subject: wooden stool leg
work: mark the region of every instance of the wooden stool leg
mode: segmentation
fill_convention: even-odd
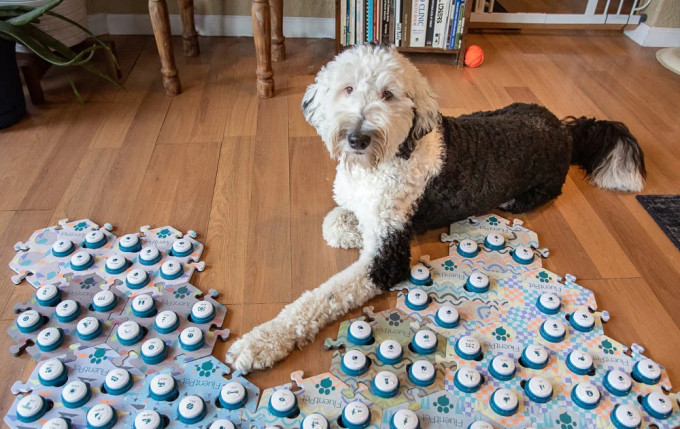
[[[270,0],[271,11],[272,15],[272,57],[273,61],[283,61],[286,59],[285,40],[283,33],[283,0]]]
[[[43,104],[45,101],[44,93],[42,89],[40,80],[42,76],[36,64],[32,65],[21,66],[21,71],[30,96],[31,102],[35,105]]]
[[[269,98],[273,96],[274,92],[274,86],[273,73],[271,65],[271,28],[269,0],[253,0],[251,13],[252,17],[253,28],[257,63],[257,85],[258,95],[262,98]]]
[[[193,57],[199,55],[200,51],[198,40],[198,35],[195,29],[194,12],[194,0],[178,0],[183,28],[183,52],[186,57]]]
[[[161,71],[163,78],[163,82],[167,95],[176,95],[181,93],[181,85],[178,76],[178,72],[175,63],[170,34],[170,27],[166,1],[164,0],[149,0],[149,11],[155,38],[161,62]]]

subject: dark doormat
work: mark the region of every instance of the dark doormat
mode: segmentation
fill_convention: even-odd
[[[635,197],[680,251],[680,195],[639,195]]]

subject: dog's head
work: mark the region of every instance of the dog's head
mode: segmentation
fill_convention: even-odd
[[[332,157],[342,159],[348,166],[355,165],[371,168],[400,154],[409,153],[414,143],[433,130],[439,120],[438,105],[426,80],[412,64],[393,47],[370,44],[363,44],[346,50],[338,55],[319,71],[313,84],[308,87],[303,98],[302,109],[306,119],[319,133]]]

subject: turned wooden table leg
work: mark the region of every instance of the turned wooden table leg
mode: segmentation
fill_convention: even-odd
[[[283,33],[283,0],[270,0],[270,4],[272,17],[272,61],[283,61],[286,59],[285,40]]]
[[[257,71],[256,69],[258,95],[262,98],[268,98],[273,96],[274,92],[274,86],[273,73],[271,65],[271,28],[269,0],[253,0],[251,13],[252,18],[257,64]]]
[[[194,14],[194,0],[178,0],[178,1],[183,29],[183,52],[185,56],[190,57],[196,56],[200,54],[200,50],[198,40],[198,35],[195,29]]]
[[[175,63],[170,34],[170,27],[166,1],[164,0],[149,0],[149,10],[155,38],[161,62],[161,71],[163,78],[163,82],[167,95],[178,95],[181,91],[181,85],[178,76],[178,72]]]

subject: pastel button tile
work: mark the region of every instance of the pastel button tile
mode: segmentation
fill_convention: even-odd
[[[492,250],[502,250],[505,246],[505,237],[498,233],[491,233],[486,236],[484,243],[486,247]]]
[[[75,245],[70,239],[66,238],[61,238],[55,242],[52,246],[51,251],[52,249],[52,255],[59,258],[68,256],[75,251]]]
[[[290,390],[284,389],[279,389],[273,393],[269,401],[268,406],[269,412],[278,417],[288,417],[296,413],[298,409],[297,398]]]
[[[179,340],[180,346],[185,350],[190,351],[194,351],[199,349],[205,344],[204,335],[200,329],[196,327],[187,327],[180,333]]]
[[[85,237],[85,241],[84,244],[86,248],[96,249],[100,248],[105,245],[107,240],[105,234],[99,230],[89,232]]]
[[[371,418],[370,411],[366,405],[359,401],[353,401],[346,405],[342,412],[341,420],[345,426],[350,429],[362,429],[367,427],[370,423]]]
[[[167,347],[164,341],[158,338],[152,338],[145,341],[142,345],[140,351],[140,355],[142,359],[146,364],[153,365],[157,364],[163,361],[167,357],[168,353]]]
[[[411,269],[410,276],[409,280],[412,284],[420,286],[425,286],[431,284],[431,276],[430,272],[425,265],[421,264],[415,264]]]
[[[209,426],[209,429],[236,429],[234,425],[231,421],[224,419],[219,419],[215,421]]]
[[[246,389],[240,382],[232,381],[223,386],[220,392],[219,400],[222,407],[231,410],[239,409],[245,406],[248,398]]]
[[[585,409],[593,409],[597,407],[601,398],[601,394],[595,385],[589,382],[583,382],[578,384],[572,389],[571,394],[572,401],[579,407]]]
[[[91,397],[91,393],[90,386],[81,380],[78,379],[66,384],[62,390],[61,395],[62,402],[65,407],[73,409],[81,407],[87,403]]]
[[[98,403],[89,410],[86,416],[87,428],[90,429],[110,429],[117,423],[117,413],[110,405],[102,403]]]
[[[507,356],[501,355],[497,355],[490,361],[489,366],[489,371],[492,376],[498,380],[507,381],[513,378],[515,374],[516,370],[516,366],[514,360]]]
[[[36,331],[39,327],[43,325],[43,317],[37,311],[33,310],[26,310],[17,316],[16,323],[18,328],[20,332],[25,333],[30,333]]]
[[[593,316],[590,312],[583,310],[577,310],[570,315],[569,320],[572,327],[577,330],[583,332],[588,332],[593,330],[595,326],[595,320]]]
[[[400,362],[403,356],[403,350],[401,345],[397,341],[389,339],[382,342],[379,347],[377,352],[377,356],[379,360],[385,364],[394,365]]]
[[[48,284],[40,287],[36,292],[36,300],[40,306],[49,307],[54,307],[60,302],[61,298],[61,292],[56,286],[52,284]]]
[[[85,251],[79,251],[72,256],[70,260],[70,266],[72,270],[77,271],[81,271],[85,270],[89,268],[94,264],[94,260],[93,256],[89,253]]]
[[[660,380],[661,374],[661,370],[658,364],[653,361],[646,358],[639,361],[634,364],[632,373],[633,379],[639,382],[652,385],[658,383]]]
[[[381,371],[375,375],[372,381],[372,389],[374,394],[381,397],[386,398],[390,398],[396,396],[398,392],[400,383],[396,375],[390,371]]]
[[[480,293],[484,293],[488,291],[490,286],[489,278],[484,274],[478,271],[474,271],[468,278],[466,282],[466,289],[471,292]]]
[[[349,350],[343,355],[341,363],[341,368],[346,375],[357,376],[364,374],[367,371],[369,366],[369,362],[364,353],[358,350]]]
[[[133,379],[129,372],[126,369],[117,367],[110,370],[105,377],[105,388],[107,393],[113,395],[121,395],[127,392],[133,386]]]
[[[521,360],[522,364],[527,367],[533,369],[543,369],[547,365],[549,360],[549,356],[548,352],[544,347],[540,345],[530,344],[523,350]]]
[[[182,264],[176,261],[171,260],[163,263],[160,270],[161,277],[166,280],[173,280],[179,278],[183,273],[183,269]]]
[[[137,268],[138,269],[134,269],[127,273],[125,282],[127,287],[134,290],[143,288],[145,286],[150,282],[150,278],[148,274],[145,270]]]
[[[561,306],[561,300],[555,293],[545,292],[538,297],[537,304],[537,308],[542,312],[549,315],[553,315],[559,313]]]
[[[142,339],[144,335],[144,331],[136,321],[128,320],[119,325],[116,332],[118,340],[121,344],[125,346],[129,346],[133,345],[137,343]]]
[[[43,424],[42,429],[70,429],[71,427],[70,423],[66,419],[59,417],[54,418],[50,419]]]
[[[48,405],[46,400],[42,397],[36,394],[29,394],[22,398],[17,405],[16,410],[16,416],[22,423],[31,423],[41,418],[48,410]]]
[[[301,429],[328,429],[329,425],[328,420],[322,415],[318,413],[314,413],[306,416],[303,421],[301,425]]]
[[[44,352],[49,352],[53,351],[57,349],[63,344],[64,338],[63,331],[59,328],[53,327],[49,327],[42,330],[38,335],[36,339],[36,342],[40,350]]]
[[[574,350],[569,353],[566,360],[566,364],[570,371],[576,374],[581,375],[588,375],[594,368],[592,357],[587,353],[580,350]]]
[[[532,249],[526,246],[517,246],[512,252],[512,257],[514,261],[518,263],[523,265],[530,264],[534,261],[534,254]]]
[[[199,324],[204,324],[210,322],[215,316],[215,309],[213,304],[209,301],[204,300],[195,303],[192,307],[191,313],[191,317],[193,322]]]
[[[109,290],[103,290],[95,294],[92,300],[92,307],[95,311],[100,312],[108,312],[114,309],[117,303],[117,298],[113,292]]]
[[[154,326],[157,332],[161,334],[168,334],[174,331],[178,328],[180,323],[179,318],[175,312],[170,310],[165,310],[157,314],[154,322]]]
[[[437,325],[443,328],[450,329],[454,328],[458,326],[460,322],[460,318],[459,313],[454,306],[448,305],[442,305],[438,310],[435,316],[435,321]]]
[[[141,250],[141,245],[138,234],[128,234],[120,238],[119,243],[119,249],[124,252],[137,252]]]
[[[642,416],[639,410],[633,406],[628,404],[621,404],[615,406],[610,415],[611,423],[618,429],[635,429],[640,427],[642,420]]]
[[[408,372],[409,378],[413,384],[424,387],[433,384],[435,380],[436,376],[436,372],[434,367],[432,363],[428,361],[424,360],[419,360],[410,365]]]
[[[172,248],[172,255],[176,257],[184,257],[189,256],[193,252],[194,248],[193,244],[190,240],[183,238],[173,241]]]
[[[406,408],[402,408],[395,413],[390,420],[390,429],[416,429],[420,428],[419,420],[416,414],[412,411]]]
[[[56,307],[55,314],[58,321],[62,323],[67,323],[71,322],[77,318],[80,314],[81,310],[79,303],[73,300],[69,299],[60,302]]]
[[[436,350],[438,345],[438,341],[437,337],[433,331],[427,330],[420,330],[413,336],[411,344],[412,348],[416,353],[425,355],[434,353]]]
[[[554,343],[560,342],[564,340],[566,335],[566,329],[564,325],[561,321],[556,318],[552,318],[544,321],[539,330],[540,335],[547,341]]]
[[[155,300],[149,295],[144,294],[138,295],[132,300],[131,308],[133,315],[137,317],[144,318],[153,317],[156,313],[156,307]]]
[[[464,239],[458,244],[457,248],[457,252],[462,256],[471,258],[476,256],[479,252],[479,247],[477,243],[469,239]]]
[[[651,416],[654,418],[662,420],[668,419],[671,415],[673,411],[672,399],[658,391],[652,391],[643,397],[642,404],[643,409]]]
[[[153,410],[143,410],[136,415],[133,426],[134,429],[161,429],[163,426],[163,420],[161,416],[157,411]]]
[[[105,264],[105,268],[106,272],[113,275],[122,273],[126,270],[129,265],[129,262],[123,255],[113,253],[106,260]]]
[[[85,341],[89,341],[93,340],[99,336],[102,332],[103,328],[101,322],[94,317],[89,316],[82,319],[77,323],[76,327],[76,331],[77,335],[81,340]]]
[[[626,396],[630,393],[633,384],[632,380],[628,374],[619,370],[609,370],[606,374],[603,380],[603,386],[611,393],[616,396]]]
[[[407,307],[413,310],[418,311],[424,310],[429,304],[430,300],[428,295],[423,289],[419,288],[414,288],[408,292],[405,301]]]
[[[352,322],[348,328],[347,332],[348,340],[352,343],[358,345],[365,345],[370,344],[373,340],[373,333],[372,328],[370,324],[364,321],[359,320]]]
[[[65,366],[60,359],[52,358],[41,363],[38,372],[38,378],[40,383],[45,386],[58,386],[62,385],[67,381],[68,375]]]
[[[518,399],[514,391],[504,388],[500,388],[493,393],[490,400],[490,406],[494,412],[502,416],[509,416],[513,415],[517,412],[519,405]]]
[[[139,254],[139,262],[144,265],[149,266],[153,265],[161,261],[162,255],[158,248],[152,245],[142,248]]]
[[[177,396],[178,392],[177,384],[174,378],[169,373],[161,373],[154,376],[151,380],[149,386],[149,393],[152,400],[159,401],[170,401]]]
[[[480,359],[482,355],[481,346],[479,342],[476,338],[466,335],[459,338],[455,343],[454,349],[457,354],[462,358],[468,360],[475,360]]]
[[[539,403],[543,403],[548,402],[552,398],[553,394],[553,389],[552,384],[548,380],[543,377],[539,376],[534,376],[525,383],[524,388],[525,392],[530,399],[535,402]]]
[[[204,418],[207,412],[207,408],[203,399],[196,395],[189,395],[181,399],[177,409],[177,414],[180,421],[186,425],[196,424]]]

